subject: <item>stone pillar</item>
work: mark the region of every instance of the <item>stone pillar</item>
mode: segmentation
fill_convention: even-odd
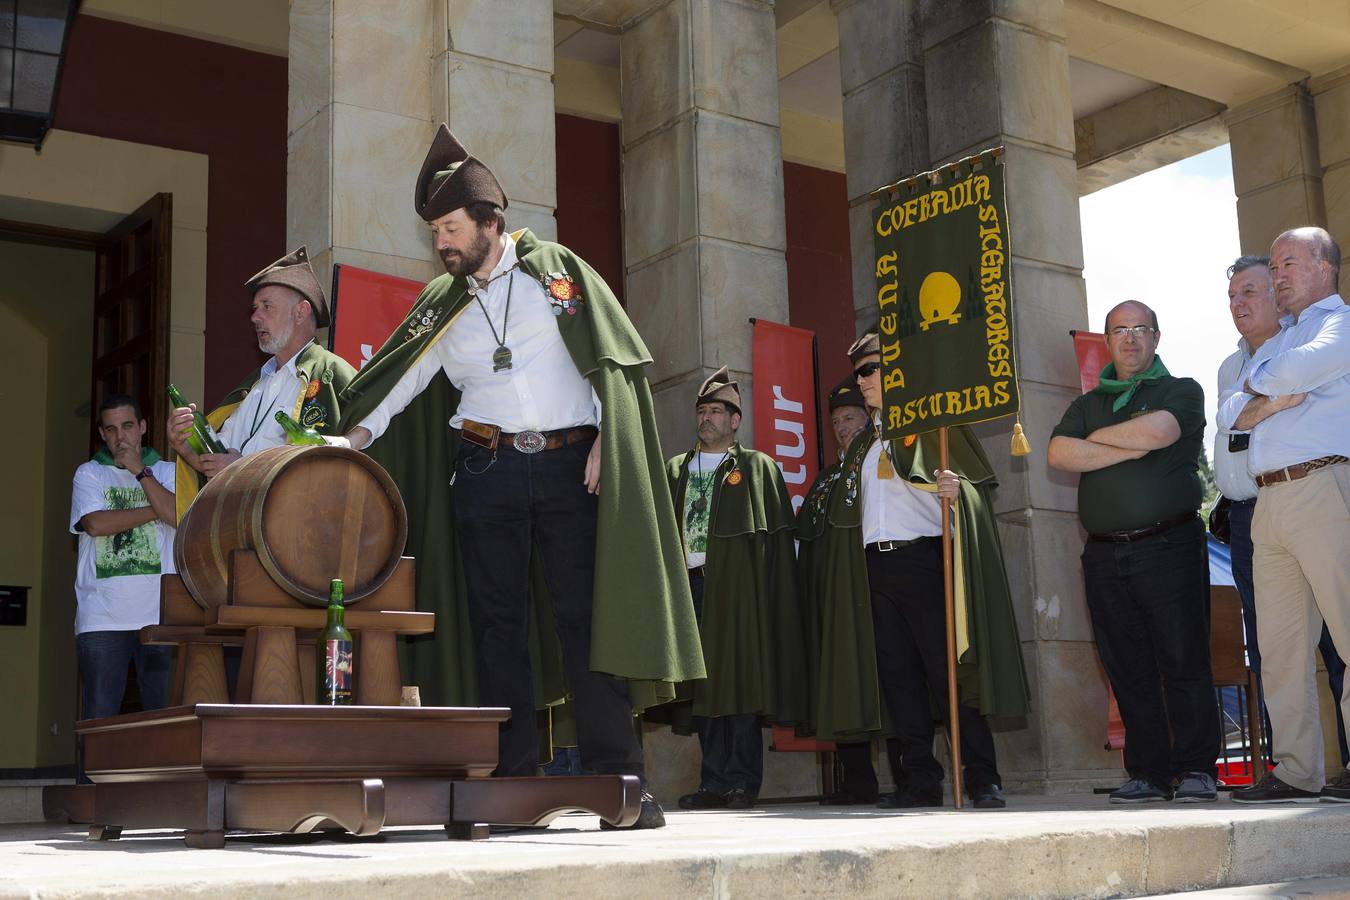
[[[724,363],[731,369],[747,402],[739,437],[751,444],[754,412],[749,406],[752,317],[788,322],[784,207],[773,4],[767,0],[665,0],[624,24],[621,40],[621,74],[624,228],[627,310],[655,358],[650,373],[663,445],[670,454],[694,443],[693,401],[700,382]],[[697,787],[699,755],[695,742],[650,726],[646,735],[647,771],[657,797],[667,803]],[[813,754],[766,754],[763,796],[805,795],[817,792]]]
[[[1081,387],[1068,330],[1088,326],[1082,267],[1074,130],[1071,108],[1063,2],[1048,0],[1031,4],[984,0],[920,0],[930,155],[934,163],[947,163],[989,147],[1004,144],[1018,361],[1021,379],[1022,419],[1033,453],[1020,459],[1009,456],[1010,418],[977,428],[1001,480],[995,502],[1032,693],[1032,716],[997,731],[1004,783],[1015,789],[1054,792],[1083,789],[1119,777],[1119,756],[1104,751],[1106,713],[1105,690],[1084,601],[1079,556],[1083,540],[1076,514],[1076,477],[1048,469],[1045,452],[1050,432]]]
[[[621,81],[625,266],[628,311],[656,359],[650,370],[663,442],[670,451],[693,444],[693,400],[698,384],[721,365],[728,365],[748,400],[752,317],[788,322],[784,207],[773,4],[764,0],[666,0],[625,25],[621,38]],[[748,443],[753,433],[753,410],[747,405],[740,435]]]
[[[928,133],[922,53],[918,23],[918,0],[830,0],[838,19],[840,71],[844,96],[843,123],[852,261],[853,307],[858,332],[874,326],[878,318],[872,262],[874,237],[870,213],[878,202],[869,195],[873,190],[929,168]]]
[[[1313,80],[1310,85],[1316,115],[1319,162],[1322,166],[1322,186],[1326,226],[1346,251],[1350,254],[1350,65]],[[1343,297],[1350,292],[1350,263],[1342,267],[1340,290]]]
[[[1288,228],[1304,225],[1326,225],[1326,211],[1323,198],[1323,174],[1318,149],[1318,130],[1312,97],[1302,85],[1293,85],[1230,110],[1224,117],[1229,130],[1241,249],[1243,253],[1268,254],[1273,238]]]
[[[493,168],[508,193],[508,227],[529,226],[544,238],[555,239],[554,119],[552,82],[552,0],[520,0],[511,4],[511,28],[503,29],[501,7],[492,0],[391,0],[377,4],[345,0],[293,0],[290,15],[287,246],[306,243],[322,284],[329,286],[332,263],[342,263],[426,281],[442,272],[425,225],[413,210],[414,181],[437,124],[446,121],[472,153]]]

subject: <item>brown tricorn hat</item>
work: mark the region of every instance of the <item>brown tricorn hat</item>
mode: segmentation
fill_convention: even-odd
[[[264,286],[281,285],[292,289],[311,303],[317,327],[327,327],[330,322],[328,305],[323,290],[309,261],[306,246],[302,246],[266,267],[246,281],[245,285],[251,296]]]
[[[741,399],[737,382],[731,379],[727,367],[724,366],[705,380],[700,387],[696,400],[696,405],[711,402],[721,402],[737,413],[741,413]]]
[[[444,123],[438,129],[418,175],[415,190],[415,208],[418,215],[429,222],[474,202],[485,202],[493,204],[503,210],[507,208],[507,199],[501,186],[489,167],[470,155],[451,133]]]
[[[867,409],[861,391],[857,386],[855,378],[850,374],[834,388],[828,395],[828,408],[831,413],[841,408],[852,406]]]
[[[873,354],[880,354],[879,338],[876,332],[867,332],[856,340],[848,349],[847,354],[851,362],[856,363],[860,359]]]

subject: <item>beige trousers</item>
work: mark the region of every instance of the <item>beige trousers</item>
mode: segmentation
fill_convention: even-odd
[[[1319,791],[1325,783],[1324,755],[1317,695],[1315,652],[1324,620],[1340,652],[1350,654],[1350,464],[1340,464],[1315,471],[1303,479],[1261,487],[1252,526],[1254,576],[1258,639],[1262,657],[1262,679],[1273,732],[1277,776],[1285,783],[1307,791]],[[1345,718],[1350,722],[1350,682],[1339,699]]]

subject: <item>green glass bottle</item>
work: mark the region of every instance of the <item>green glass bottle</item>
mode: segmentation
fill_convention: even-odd
[[[194,409],[193,416],[193,428],[188,432],[187,441],[192,450],[199,455],[207,453],[226,453],[227,449],[218,437],[204,415]],[[189,406],[173,383],[167,386],[168,397],[176,409]]]
[[[344,625],[343,582],[339,579],[332,579],[326,625],[317,643],[318,676],[316,682],[317,702],[322,705],[351,705],[354,701],[354,663],[352,634]]]
[[[301,426],[283,410],[278,410],[275,414],[276,421],[281,424],[288,444],[304,446],[310,445],[317,446],[325,446],[327,442],[315,430]]]

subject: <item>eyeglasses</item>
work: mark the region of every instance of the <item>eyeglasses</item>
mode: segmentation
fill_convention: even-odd
[[[1109,330],[1108,333],[1111,337],[1119,339],[1123,338],[1128,334],[1138,339],[1156,331],[1153,327],[1148,325],[1137,325],[1135,326],[1118,326]]]
[[[881,369],[881,362],[873,361],[862,365],[856,368],[853,373],[855,379],[859,379],[868,378]]]

